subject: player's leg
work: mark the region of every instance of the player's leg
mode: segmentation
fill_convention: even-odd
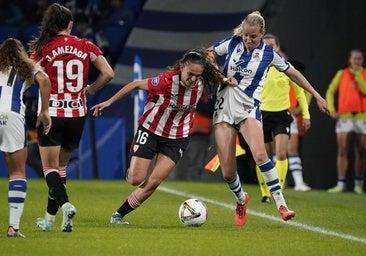
[[[181,158],[188,145],[188,139],[175,140],[162,138],[153,134],[142,127],[138,128],[144,130],[144,138],[142,141],[139,135],[135,136],[134,145],[137,147],[131,146],[131,158],[129,171],[127,179],[132,185],[139,186],[136,190],[132,192],[116,212],[112,214],[110,222],[116,224],[125,224],[124,217],[125,215],[138,208],[145,200],[151,196],[159,185],[169,176],[176,164]],[[155,163],[150,171],[152,158],[156,155]],[[137,134],[140,134],[139,130]]]
[[[338,133],[337,134],[337,184],[335,187],[328,189],[328,192],[335,193],[342,192],[346,190],[346,174],[348,166],[348,148],[350,137],[350,133],[346,132],[340,132]]]
[[[284,220],[288,220],[295,216],[295,212],[288,210],[285,200],[283,196],[279,182],[277,173],[274,165],[268,156],[264,144],[263,131],[262,131],[260,122],[252,118],[248,118],[240,128],[240,130],[248,144],[252,152],[254,160],[260,169],[262,173],[264,179],[272,195],[278,209]]]
[[[274,136],[275,146],[276,157],[276,161],[275,166],[278,174],[280,185],[282,189],[284,188],[288,167],[287,149],[289,140],[289,136],[290,135],[281,133]]]
[[[300,136],[303,136],[305,134],[306,130],[301,116],[296,116],[298,117],[293,116],[293,121],[291,124],[291,133],[288,145],[287,153],[288,155],[288,169],[292,176],[294,183],[294,190],[303,192],[310,191],[311,187],[306,184],[303,179],[303,170],[302,161],[299,152],[300,143],[299,142]],[[301,126],[298,125],[301,124]]]
[[[259,167],[256,164],[256,175],[258,183],[260,188],[261,194],[262,195],[261,202],[266,203],[270,203],[271,194],[267,185],[265,181],[264,180],[263,176]],[[272,152],[274,152],[274,148],[275,146],[273,141],[270,141],[272,142],[266,143],[266,149],[269,155]]]
[[[6,162],[9,172],[9,185],[8,192],[9,214],[9,226],[7,235],[11,237],[25,237],[19,231],[20,224],[20,220],[23,213],[24,205],[25,200],[27,191],[27,183],[25,173],[25,165],[27,154],[27,149],[26,147],[12,153],[4,153]]]
[[[366,135],[358,134],[356,134],[355,156],[355,173],[354,188],[354,192],[358,194],[363,194],[363,187],[365,168],[365,153],[366,139]]]
[[[336,134],[337,144],[337,183],[335,187],[328,189],[328,192],[337,193],[342,192],[346,190],[346,174],[348,167],[348,153],[350,140],[354,130],[355,130],[355,124],[353,120],[349,119],[339,118],[337,121],[335,130]]]
[[[235,220],[236,224],[240,226],[245,225],[247,219],[246,210],[246,204],[249,199],[249,195],[243,191],[239,176],[237,171],[236,156],[236,141],[237,131],[230,125],[224,122],[220,122],[214,126],[214,132],[217,152],[220,162],[220,167],[222,172],[223,178],[232,192],[235,197],[237,205],[235,216]]]

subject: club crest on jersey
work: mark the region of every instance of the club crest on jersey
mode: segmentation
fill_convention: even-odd
[[[133,147],[133,151],[136,152],[138,150],[139,146],[140,145],[134,145]]]
[[[153,86],[157,86],[159,82],[159,77],[154,77],[151,82]]]
[[[260,57],[260,56],[259,52],[255,52],[257,53],[254,53],[253,58],[255,59],[259,59]]]

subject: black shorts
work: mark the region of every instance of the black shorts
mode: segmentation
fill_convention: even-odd
[[[264,134],[264,139],[265,143],[271,142],[273,139],[273,137],[279,134],[286,134],[290,137],[290,131],[291,123],[293,120],[291,113],[287,110],[283,110],[285,111],[272,112],[266,111],[261,111],[262,115],[263,130]]]
[[[61,149],[62,148],[69,150],[73,150],[78,148],[81,138],[85,122],[85,117],[70,118],[62,117],[52,117],[52,126],[49,133],[46,135],[42,135],[43,127],[38,127],[38,140],[40,146],[56,146],[61,145]]]
[[[153,133],[149,131],[140,125],[135,135],[134,140],[131,146],[130,153],[130,157],[135,156],[147,159],[152,159],[156,154],[160,153],[172,159],[176,163],[179,161],[185,151],[188,144],[188,138],[180,139],[172,139],[164,138]]]

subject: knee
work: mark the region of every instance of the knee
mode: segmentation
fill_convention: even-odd
[[[262,152],[255,152],[257,153],[253,154],[253,157],[256,163],[258,164],[263,163],[268,160],[268,156],[266,152],[264,151],[260,151]]]
[[[223,178],[225,181],[229,181],[229,182],[235,179],[236,175],[235,173],[235,175],[229,174],[224,174],[223,172]]]
[[[139,175],[134,175],[130,173],[129,173],[126,178],[127,182],[130,184],[134,186],[138,186],[142,184],[145,180],[145,177],[143,177]]]
[[[341,157],[348,157],[348,151],[346,149],[340,148],[338,150],[338,156]]]
[[[277,153],[276,154],[276,159],[280,160],[281,161],[286,159],[287,157],[287,152],[285,151],[281,151]]]
[[[133,186],[138,186],[140,185],[145,181],[140,179],[135,179],[128,177],[127,180],[127,182]]]

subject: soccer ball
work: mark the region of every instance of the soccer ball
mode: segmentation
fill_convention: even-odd
[[[207,207],[206,206],[201,200],[192,198],[187,200],[186,200],[180,205],[178,213],[178,216],[181,222],[186,226],[200,226],[206,222],[208,215]]]

